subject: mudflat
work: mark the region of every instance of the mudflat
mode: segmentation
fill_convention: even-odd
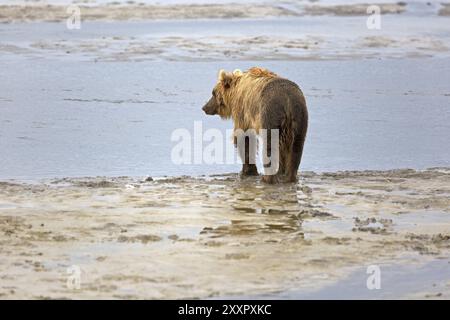
[[[0,298],[86,298],[200,298],[272,296],[313,296],[319,290],[337,284],[357,270],[374,264],[380,266],[400,265],[415,269],[435,260],[447,264],[450,251],[450,168],[434,168],[420,171],[410,169],[382,171],[347,171],[327,173],[302,172],[299,183],[270,186],[260,183],[258,177],[242,179],[235,174],[198,177],[144,178],[110,177],[54,179],[30,183],[9,180],[0,182]],[[444,272],[438,285],[423,275],[423,281],[390,298],[450,298],[450,276]],[[73,266],[80,269],[80,289],[66,286]],[[385,281],[382,288],[394,288],[397,283]],[[359,291],[366,290],[366,281],[357,284]]]

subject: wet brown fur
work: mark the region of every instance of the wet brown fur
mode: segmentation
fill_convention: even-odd
[[[279,129],[280,137],[279,151],[280,155],[280,166],[277,176],[264,176],[263,181],[271,183],[278,182],[278,176],[287,175],[287,180],[291,182],[296,181],[297,172],[301,159],[308,123],[308,114],[304,97],[302,92],[296,84],[266,69],[255,67],[245,72],[238,71],[230,72],[220,71],[218,82],[213,90],[213,96],[203,109],[208,114],[218,114],[224,119],[232,118],[235,130],[240,129],[244,130],[253,129],[259,134],[261,129]],[[243,174],[256,174],[256,166],[248,164],[248,160],[244,160]],[[270,149],[262,151],[270,155]]]

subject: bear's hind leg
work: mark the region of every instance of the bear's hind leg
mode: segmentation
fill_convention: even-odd
[[[254,164],[248,164],[244,163],[242,167],[241,175],[244,176],[258,176],[259,174],[257,168],[258,167]]]
[[[296,136],[291,150],[288,157],[288,161],[287,166],[288,166],[287,173],[287,182],[296,182],[297,180],[297,174],[298,170],[301,160],[303,151],[304,139],[304,138],[300,136]]]
[[[280,176],[282,176],[286,175],[288,166],[288,161],[289,157],[286,157],[286,155],[284,151],[283,150],[280,154],[279,169],[277,174]]]
[[[262,137],[267,141],[264,142],[263,151],[263,158],[264,174],[262,177],[262,182],[270,184],[275,184],[279,182],[279,177],[281,165],[280,160],[280,145],[279,136],[272,142],[272,134],[278,134],[278,129],[276,132],[272,132],[269,128],[266,133],[266,137]],[[273,147],[272,143],[276,143]]]

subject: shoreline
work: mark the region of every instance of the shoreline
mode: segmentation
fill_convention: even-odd
[[[137,183],[152,182],[181,181],[184,179],[205,180],[205,181],[217,179],[231,178],[240,179],[248,179],[240,176],[239,172],[218,172],[220,173],[198,174],[160,175],[95,175],[91,176],[87,175],[55,176],[51,177],[25,178],[4,178],[0,177],[0,184],[4,183],[31,184],[57,184],[60,182],[71,182],[96,180],[111,181],[125,181]],[[297,184],[304,178],[315,176],[350,176],[354,175],[365,176],[371,176],[379,174],[392,174],[394,175],[413,172],[418,174],[430,171],[435,171],[450,172],[450,166],[432,166],[423,168],[410,168],[406,167],[402,168],[374,169],[348,170],[348,169],[331,171],[327,170],[322,171],[304,170],[299,170]],[[280,183],[280,185],[290,185],[293,183]],[[256,179],[260,178],[262,173],[260,172]]]

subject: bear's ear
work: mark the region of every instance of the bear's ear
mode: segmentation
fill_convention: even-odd
[[[244,75],[243,74],[243,73],[240,69],[236,69],[233,71],[233,75],[237,77]]]
[[[228,89],[231,85],[231,83],[233,79],[233,74],[229,73],[222,69],[219,72],[218,81],[222,84],[225,89]]]

